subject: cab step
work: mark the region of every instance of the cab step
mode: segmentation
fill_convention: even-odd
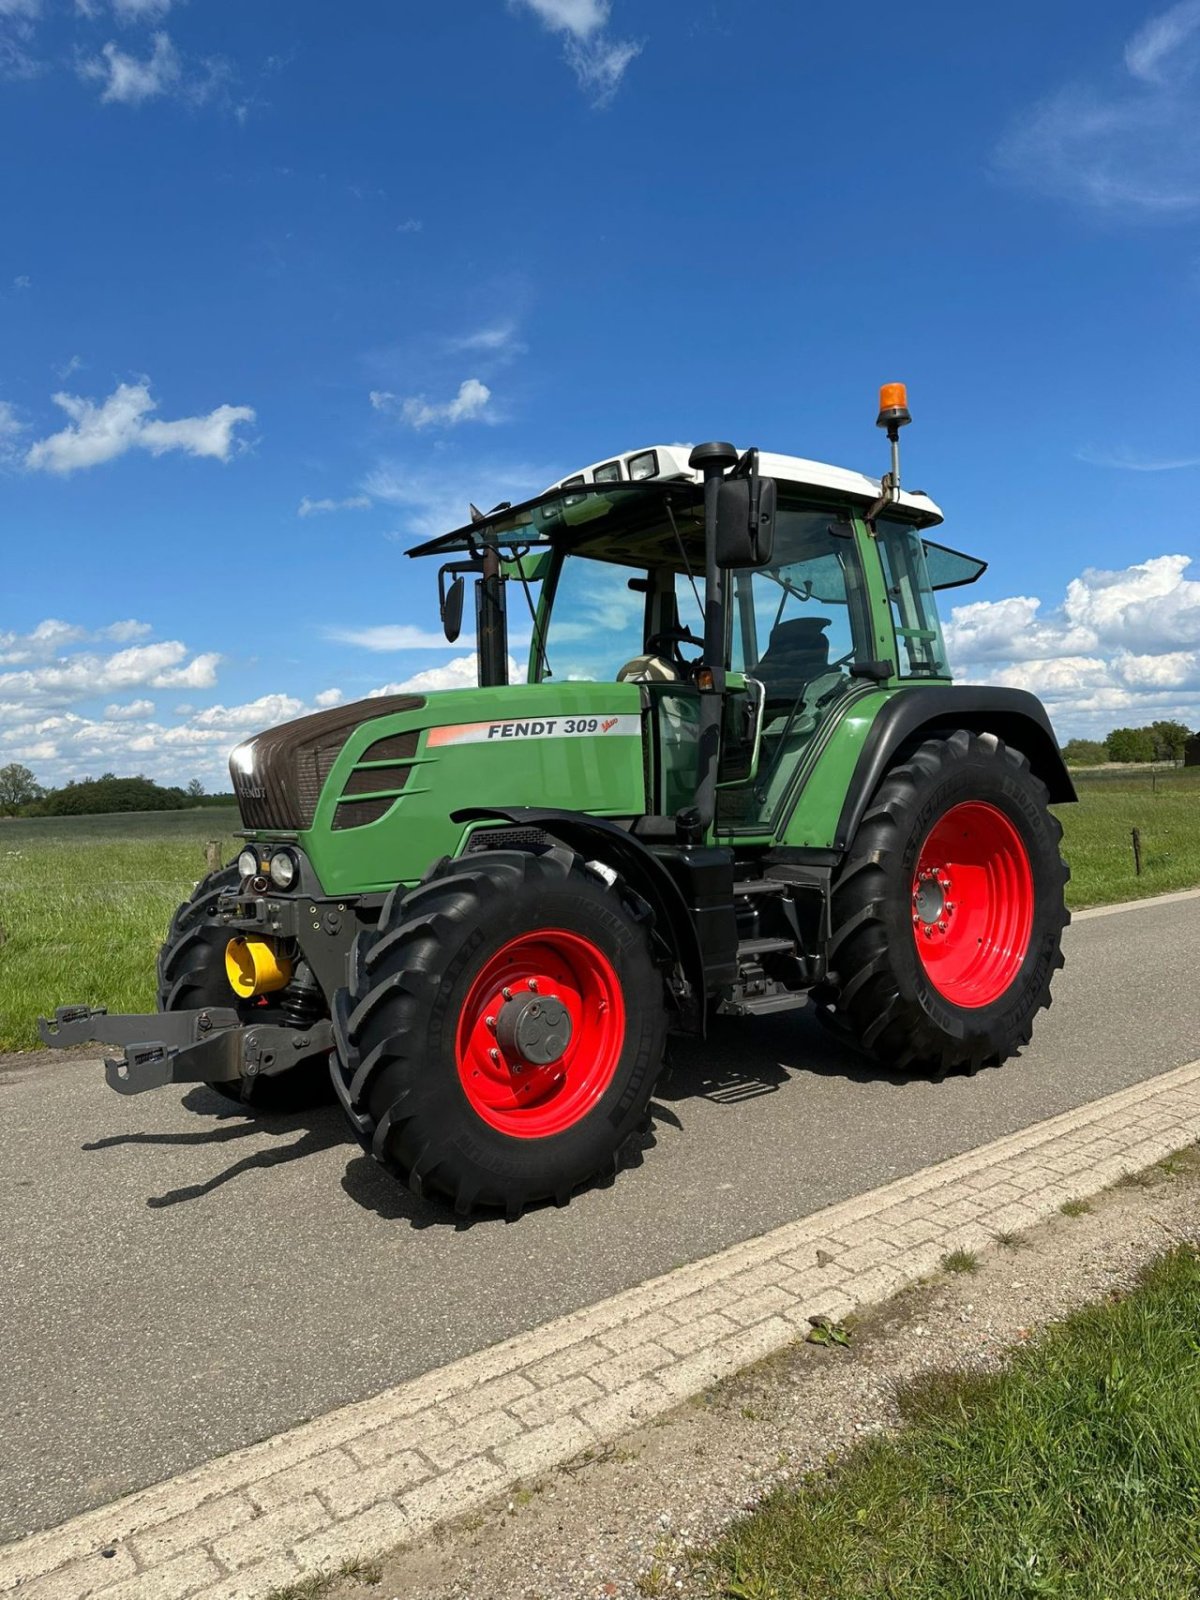
[[[725,1002],[720,1008],[722,1014],[744,1016],[760,1016],[800,1009],[808,1003],[808,992],[788,992],[744,997]]]
[[[784,937],[759,937],[738,941],[737,954],[739,962],[749,958],[754,959],[764,955],[780,953],[795,953],[796,945],[794,940]]]
[[[736,880],[733,886],[734,897],[758,895],[782,895],[790,886],[781,879],[764,879]]]

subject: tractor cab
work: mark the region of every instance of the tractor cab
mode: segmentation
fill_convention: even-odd
[[[635,832],[667,833],[703,799],[702,698],[719,695],[719,734],[712,816],[699,819],[718,833],[770,833],[821,731],[879,686],[950,681],[934,591],[975,581],[986,565],[928,539],[942,514],[926,495],[899,492],[880,508],[880,483],[853,472],[795,457],[729,450],[720,484],[746,488],[726,512],[726,552],[706,542],[705,472],[681,447],[654,446],[587,467],[519,506],[503,505],[409,554],[447,556],[438,579],[448,637],[458,637],[465,575],[476,573],[480,687],[508,683],[509,645],[528,637],[527,683],[639,683],[649,723],[653,802]],[[770,542],[749,535],[742,502],[771,484]]]

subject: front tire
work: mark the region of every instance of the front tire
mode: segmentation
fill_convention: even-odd
[[[866,812],[833,887],[831,959],[835,1018],[864,1049],[888,1066],[944,1073],[1000,1064],[1029,1042],[1036,1013],[1051,1004],[1050,981],[1063,963],[1062,932],[1069,920],[1063,893],[1070,872],[1060,855],[1062,828],[1049,808],[1046,788],[1032,773],[1027,759],[992,735],[962,731],[927,741],[885,778]]]
[[[648,927],[621,895],[570,852],[557,846],[542,853],[500,851],[451,862],[413,891],[400,887],[387,899],[377,928],[359,934],[351,957],[351,985],[334,1000],[336,1052],[333,1062],[358,1131],[375,1156],[415,1193],[448,1200],[459,1214],[497,1208],[512,1218],[540,1200],[565,1204],[577,1187],[620,1165],[623,1153],[641,1132],[665,1044],[664,982],[652,959]]]

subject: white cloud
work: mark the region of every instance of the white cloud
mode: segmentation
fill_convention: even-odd
[[[297,513],[302,519],[317,515],[352,510],[369,509],[372,503],[368,496],[360,494],[339,500],[331,498],[312,499],[306,496],[302,498]]]
[[[143,719],[153,714],[155,710],[155,703],[148,699],[137,699],[124,704],[110,704],[105,708],[104,717],[110,720],[124,720]]]
[[[0,711],[23,713],[34,707],[66,706],[97,697],[141,687],[164,688],[204,688],[213,686],[221,656],[214,652],[200,653],[188,659],[187,647],[177,640],[120,649],[108,655],[87,651],[61,655],[12,671],[0,672]],[[54,621],[41,627],[57,630],[55,637],[58,648],[87,636],[82,631]],[[28,654],[5,657],[8,662],[37,659]]]
[[[395,394],[390,391],[380,390],[371,390],[369,396],[370,404],[376,411],[386,412],[393,406],[397,398]]]
[[[31,469],[64,474],[112,460],[137,447],[157,456],[176,449],[192,455],[226,461],[240,442],[235,431],[238,425],[256,420],[252,407],[221,405],[207,415],[162,422],[151,415],[157,407],[146,381],[121,385],[102,403],[61,392],[52,397],[72,421],[67,428],[32,445],[24,458]]]
[[[996,168],[1055,197],[1075,200],[1114,214],[1166,220],[1188,218],[1200,207],[1200,102],[1195,81],[1200,62],[1200,0],[1186,0],[1149,19],[1126,43],[1122,74],[1113,81],[1069,83],[1018,116],[996,150]]]
[[[99,636],[120,643],[127,643],[135,639],[144,637],[153,631],[151,624],[132,619],[126,619],[112,623],[99,631]]]
[[[1083,447],[1075,453],[1077,459],[1091,465],[1124,470],[1153,473],[1194,468],[1200,466],[1200,456],[1175,457],[1143,456],[1121,449],[1109,451],[1098,449],[1090,445]]]
[[[149,57],[141,58],[125,52],[113,40],[103,44],[99,58],[87,58],[80,63],[79,72],[84,79],[102,83],[101,101],[107,103],[138,105],[174,90],[182,79],[182,69],[178,54],[168,35],[160,31],[154,35]]]
[[[328,709],[341,703],[344,698],[343,691],[337,688],[331,688],[320,692],[314,696],[314,705],[320,709]]]
[[[406,398],[400,404],[400,414],[404,422],[418,430],[434,425],[454,426],[463,422],[491,420],[488,410],[492,397],[490,389],[477,378],[468,378],[462,382],[455,396],[446,403],[431,403],[423,395]],[[377,392],[373,392],[371,398],[377,409],[385,409],[386,405],[377,404]]]
[[[519,503],[562,475],[559,466],[483,459],[469,464],[439,462],[435,467],[383,462],[368,475],[363,488],[373,499],[405,510],[404,526],[394,531],[397,542],[429,538],[465,524],[469,519],[469,506],[472,501],[486,509],[503,500]]]
[[[423,231],[423,220],[413,217],[408,217],[399,223],[396,228],[396,232],[402,234],[415,234]]]
[[[1194,45],[1197,32],[1200,28],[1200,0],[1182,0],[1165,11],[1150,19],[1128,41],[1124,53],[1125,65],[1134,77],[1149,83],[1162,83],[1177,73],[1183,64],[1188,70],[1194,63],[1189,49],[1186,53],[1188,60],[1180,62],[1186,47]]]
[[[1117,571],[1088,569],[1068,584],[1060,606],[1043,614],[1041,600],[1026,595],[954,606],[944,632],[956,674],[974,682],[1004,684],[1030,690],[1045,701],[1061,737],[1083,734],[1102,736],[1123,721],[1148,722],[1164,716],[1200,726],[1200,582],[1186,577],[1191,558],[1165,554]]]
[[[514,0],[536,14],[546,28],[563,36],[565,57],[595,108],[608,104],[615,94],[627,68],[640,52],[641,45],[632,41],[612,38],[607,31],[611,8],[610,0]]]
[[[19,292],[28,291],[32,286],[32,280],[30,276],[26,274],[17,275],[13,280],[13,289]]]
[[[41,5],[41,0],[0,0],[0,17],[28,20],[36,19],[40,15]]]
[[[510,320],[482,327],[468,334],[451,338],[448,342],[449,349],[456,352],[481,352],[496,354],[518,353],[524,349],[517,336],[517,324]]]
[[[171,10],[172,0],[111,0],[114,13],[120,21],[137,23],[161,20]]]
[[[375,652],[391,652],[405,650],[424,650],[449,647],[441,634],[404,624],[395,624],[349,628],[327,628],[324,635],[330,640]]]
[[[424,669],[404,680],[384,685],[371,691],[368,698],[375,698],[403,692],[433,692],[441,690],[478,687],[478,667],[476,654],[472,653],[453,659],[445,664]],[[510,683],[524,683],[526,675],[526,668],[509,655],[508,660],[509,679]]]

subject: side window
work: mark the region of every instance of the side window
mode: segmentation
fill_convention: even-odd
[[[897,640],[900,676],[947,679],[950,675],[926,555],[926,547],[918,531],[911,525],[884,517],[877,520],[876,529]]]

